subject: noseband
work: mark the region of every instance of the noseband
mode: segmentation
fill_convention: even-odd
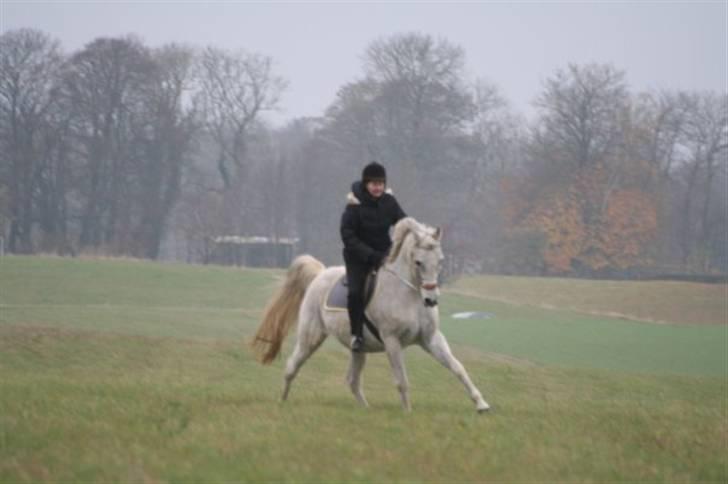
[[[404,278],[398,273],[388,267],[382,268],[396,276],[399,280],[412,289],[417,292],[419,292],[418,288],[409,281]],[[430,298],[424,298],[424,305],[427,307],[434,307],[438,305],[438,301]],[[436,282],[431,284],[423,284],[422,288],[426,290],[433,290],[437,288]]]
[[[424,303],[426,307],[434,307],[438,305],[437,300],[429,298],[425,298]],[[438,284],[434,283],[430,283],[428,284],[422,284],[422,288],[428,291],[432,291],[436,289]]]

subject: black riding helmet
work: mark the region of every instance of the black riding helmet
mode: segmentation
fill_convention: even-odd
[[[372,181],[383,181],[386,185],[386,172],[385,167],[375,161],[373,161],[366,165],[362,172],[362,182],[365,187],[366,183]]]

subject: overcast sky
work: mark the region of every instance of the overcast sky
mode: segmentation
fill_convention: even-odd
[[[395,33],[416,31],[444,38],[465,48],[469,77],[484,78],[498,85],[516,110],[531,115],[531,102],[541,89],[542,81],[569,63],[608,62],[625,71],[632,90],[659,88],[727,91],[728,10],[726,1],[702,2],[575,2],[310,2],[72,1],[49,2],[0,0],[0,31],[24,27],[37,28],[59,39],[67,51],[78,49],[98,36],[114,36],[135,33],[151,47],[173,42],[244,49],[273,57],[276,72],[288,80],[289,87],[282,99],[280,112],[268,118],[276,124],[297,116],[319,116],[333,100],[339,87],[362,76],[361,54],[373,39]]]

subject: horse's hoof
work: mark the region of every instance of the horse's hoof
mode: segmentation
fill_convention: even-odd
[[[487,404],[484,406],[479,407],[476,409],[479,414],[482,414],[490,411],[491,409],[491,407]]]

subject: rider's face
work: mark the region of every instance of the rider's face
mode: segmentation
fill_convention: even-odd
[[[375,180],[373,181],[368,181],[366,184],[366,188],[370,195],[374,198],[378,198],[384,193],[385,189],[385,181]]]

